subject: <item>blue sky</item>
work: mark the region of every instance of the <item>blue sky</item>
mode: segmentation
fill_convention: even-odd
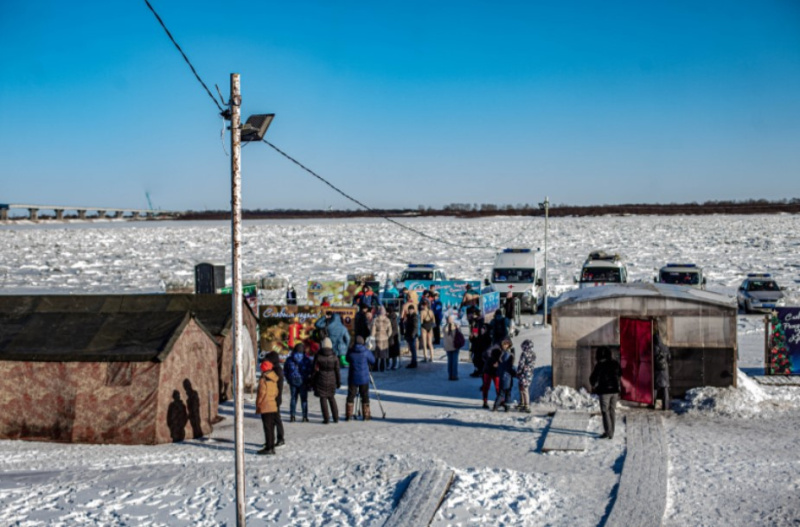
[[[800,197],[800,3],[795,1],[539,2],[535,1],[225,2],[151,0],[205,82],[228,94],[230,72],[241,73],[244,114],[275,112],[267,139],[335,184],[373,207],[441,206],[450,203],[536,203],[547,195],[556,204],[664,203],[732,199]],[[222,125],[216,108],[142,1],[3,1],[0,6],[0,201],[115,207],[146,207],[145,192],[163,209],[226,209],[230,199],[230,165],[220,136]],[[263,144],[249,144],[243,151],[244,208],[356,208]]]

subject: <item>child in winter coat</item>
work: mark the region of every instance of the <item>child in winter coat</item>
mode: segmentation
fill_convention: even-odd
[[[497,410],[501,405],[507,413],[509,409],[508,403],[511,398],[511,394],[513,386],[513,379],[516,374],[514,367],[515,353],[510,340],[507,339],[502,342],[502,353],[500,356],[497,368],[497,374],[499,378],[500,386],[500,393],[498,397],[495,401],[493,410]]]
[[[278,398],[278,376],[273,369],[273,364],[269,361],[262,361],[261,366],[262,373],[259,383],[256,402],[256,413],[261,415],[262,423],[265,436],[265,446],[261,450],[257,451],[257,455],[275,455],[275,448],[274,423],[278,413],[277,396]]]
[[[516,370],[520,395],[520,402],[518,409],[523,412],[530,413],[530,386],[533,379],[536,357],[533,348],[533,341],[526,339],[522,344],[522,351]]]
[[[483,384],[481,389],[483,397],[483,408],[489,409],[488,400],[488,393],[492,383],[495,387],[495,392],[498,399],[500,398],[500,380],[498,370],[500,359],[505,350],[511,347],[511,340],[505,340],[500,344],[494,345],[483,352]]]
[[[302,422],[308,422],[308,395],[309,383],[312,370],[312,362],[310,358],[305,355],[305,349],[303,343],[298,343],[284,365],[284,374],[290,388],[290,422],[296,422],[296,408],[298,397],[301,402],[302,418]]]

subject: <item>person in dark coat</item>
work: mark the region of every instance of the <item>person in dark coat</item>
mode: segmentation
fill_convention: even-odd
[[[433,311],[435,318],[435,322],[433,340],[433,344],[437,345],[441,344],[441,328],[444,317],[443,304],[440,298],[439,292],[434,290],[432,294],[431,305],[431,310]]]
[[[287,289],[286,296],[286,304],[289,305],[297,305],[297,295],[295,290],[293,286],[291,286]]]
[[[483,408],[489,409],[488,400],[488,394],[490,385],[494,383],[496,398],[500,397],[500,379],[498,373],[498,368],[501,356],[505,350],[511,347],[511,340],[505,339],[502,343],[494,345],[486,350],[483,354],[484,369],[483,370],[483,384],[481,389],[483,396]]]
[[[276,429],[277,440],[275,446],[281,446],[285,444],[284,437],[284,429],[280,415],[280,407],[282,404],[282,395],[284,387],[284,372],[281,364],[280,355],[275,351],[270,351],[265,357],[265,359],[273,364],[273,370],[278,377],[278,393],[276,401],[278,408],[277,416],[274,420],[274,425]]]
[[[296,407],[298,398],[301,400],[302,422],[308,422],[308,402],[307,397],[312,369],[312,361],[305,353],[305,348],[302,343],[298,343],[285,363],[284,368],[285,377],[290,387],[290,422],[296,422]]]
[[[516,374],[514,367],[515,355],[515,351],[511,344],[510,339],[506,339],[501,345],[502,351],[498,361],[497,372],[497,376],[499,380],[500,390],[499,394],[494,403],[493,411],[496,411],[501,405],[507,413],[509,409],[508,403],[511,398],[511,394],[513,386],[513,379]]]
[[[414,306],[412,305],[406,307],[406,314],[403,323],[404,333],[404,337],[408,345],[411,356],[411,361],[407,366],[407,368],[417,368],[417,353],[416,344],[418,333],[419,319]]]
[[[470,376],[475,377],[482,377],[484,368],[484,353],[492,346],[488,325],[484,324],[480,324],[477,334],[470,339],[471,344],[470,351],[472,355],[472,360],[475,370]]]
[[[494,317],[490,323],[490,332],[493,345],[498,345],[509,337],[508,326],[509,328],[508,320],[501,309],[497,309],[495,313]]]
[[[391,323],[391,334],[389,338],[389,365],[387,369],[397,370],[398,366],[400,353],[400,345],[401,337],[399,319],[397,310],[394,306],[390,305],[387,311],[387,315]]]
[[[336,390],[341,386],[340,369],[340,363],[332,348],[332,341],[327,337],[322,341],[319,353],[315,357],[313,370],[314,382],[314,392],[320,399],[321,409],[323,417],[323,424],[328,424],[332,417],[333,423],[338,423],[338,409],[335,398]]]
[[[600,437],[612,439],[615,431],[615,410],[619,397],[621,385],[621,368],[619,362],[612,357],[611,351],[608,347],[602,346],[597,349],[597,362],[590,376],[590,382],[593,392],[599,395],[604,431]]]
[[[654,378],[657,398],[661,398],[662,402],[662,410],[667,411],[670,407],[669,384],[669,368],[671,360],[671,353],[669,347],[663,341],[657,332],[654,337]]]
[[[375,364],[376,360],[371,351],[365,346],[365,342],[362,337],[358,336],[354,347],[349,350],[347,356],[347,360],[350,365],[348,372],[348,390],[346,404],[346,413],[345,420],[348,421],[353,417],[354,402],[357,392],[361,400],[361,408],[363,420],[370,420],[371,416],[370,411],[369,396],[370,366]]]
[[[340,361],[343,368],[347,366],[345,357],[350,345],[350,336],[348,331],[341,320],[341,316],[337,313],[329,312],[315,322],[315,328],[326,330],[328,339],[330,338],[335,354]]]
[[[370,321],[371,307],[363,302],[359,307],[354,319],[354,335],[357,337],[361,337],[365,340],[370,336],[371,332],[371,319]]]

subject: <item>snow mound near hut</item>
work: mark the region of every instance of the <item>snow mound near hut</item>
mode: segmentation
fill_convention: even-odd
[[[723,388],[707,387],[696,388],[688,391],[684,400],[680,405],[680,412],[741,418],[764,416],[770,416],[776,413],[800,409],[800,387],[781,387],[761,386],[751,378],[739,370],[737,377],[737,387],[727,387]]]
[[[536,400],[537,404],[548,404],[553,405],[561,409],[599,411],[599,405],[598,398],[591,395],[583,388],[576,390],[570,387],[561,386],[554,387],[548,387],[543,395]]]

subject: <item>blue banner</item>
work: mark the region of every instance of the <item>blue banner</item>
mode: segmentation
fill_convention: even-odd
[[[491,320],[492,317],[497,309],[500,309],[500,299],[499,292],[491,292],[489,293],[485,293],[481,295],[481,313],[485,320]]]
[[[432,281],[422,280],[409,280],[402,283],[404,287],[412,291],[416,291],[421,294],[421,292],[427,289],[432,285],[435,285],[435,290],[439,293],[444,311],[452,308],[459,309],[468,283],[475,292],[479,292],[480,281],[476,280],[472,281],[464,280]]]

